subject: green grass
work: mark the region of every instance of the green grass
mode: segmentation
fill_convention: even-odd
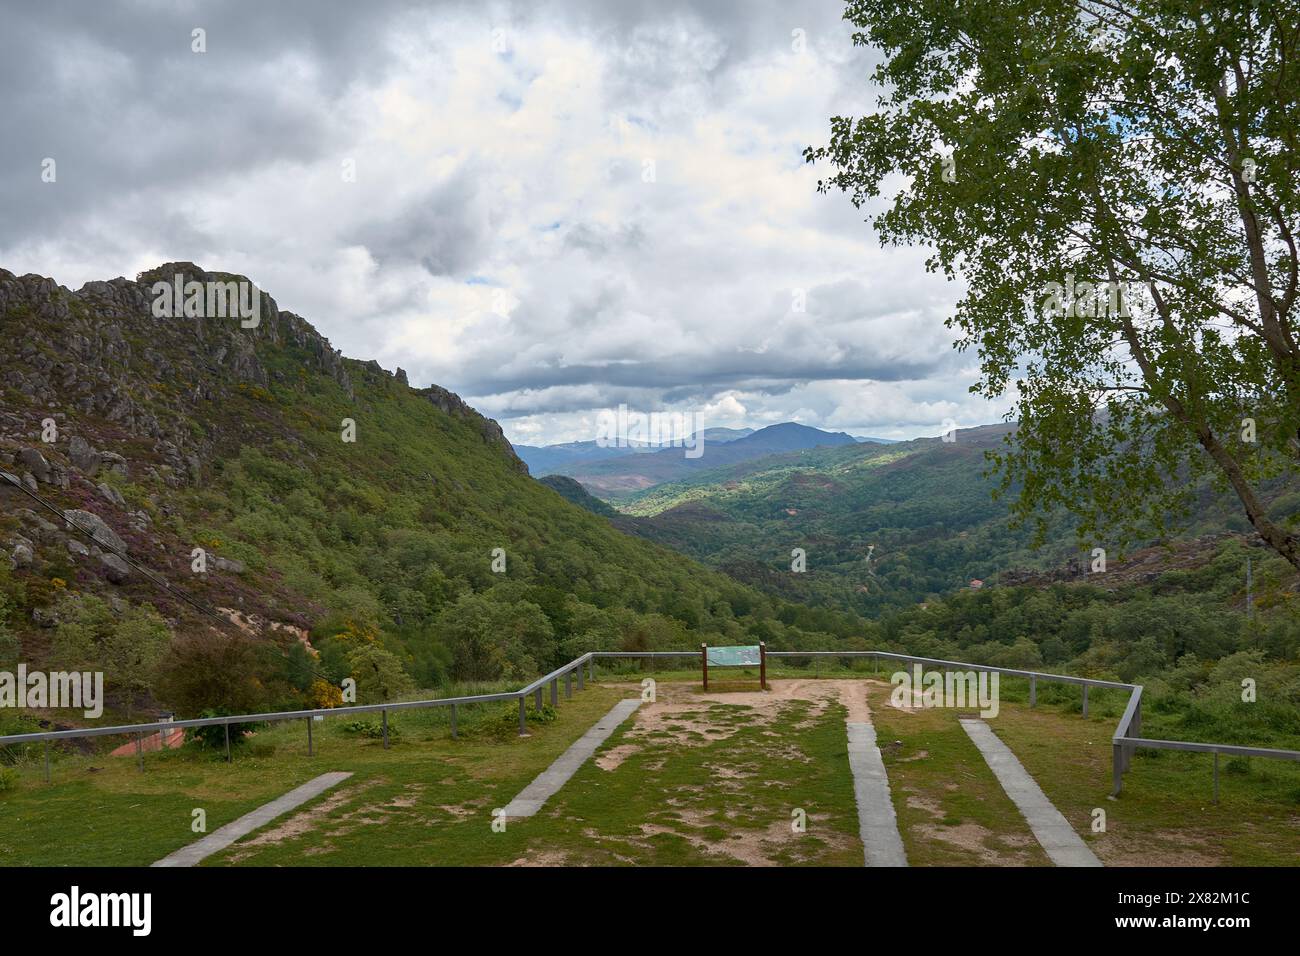
[[[916,866],[943,865],[975,866],[994,865],[1046,865],[1050,863],[1020,813],[1002,789],[979,751],[958,723],[953,710],[930,709],[902,712],[889,705],[890,684],[873,684],[868,696],[909,864]]]
[[[39,761],[21,765],[17,788],[0,794],[0,865],[98,866],[145,865],[200,837],[190,830],[193,809],[205,809],[209,832],[323,772],[351,770],[355,776],[334,791],[366,785],[366,803],[381,803],[410,786],[426,787],[439,805],[490,805],[471,828],[467,826],[450,841],[435,827],[425,827],[431,838],[412,845],[389,841],[392,826],[372,833],[342,860],[326,854],[306,855],[307,844],[268,854],[257,863],[437,864],[497,862],[476,851],[482,835],[489,834],[490,809],[507,801],[623,695],[619,690],[591,687],[559,705],[555,721],[531,724],[529,739],[497,731],[514,704],[461,708],[461,739],[451,740],[439,712],[407,712],[391,719],[402,731],[386,752],[381,741],[344,731],[342,717],[314,725],[315,756],[308,757],[305,728],[301,720],[270,726],[237,750],[230,766],[219,755],[192,748],[145,755],[146,773],[139,773],[134,757],[63,757],[55,762],[52,785],[45,785]]]
[[[677,865],[862,865],[841,704],[792,700],[752,708],[744,692],[756,690],[756,673],[744,669],[719,675],[723,700],[697,700],[698,675],[687,671],[655,672],[662,707],[654,720],[627,721],[536,817],[507,821],[504,833],[492,832],[493,816],[619,699],[636,693],[646,673],[627,665],[530,722],[528,739],[516,737],[517,710],[512,703],[461,709],[461,739],[452,740],[441,710],[394,715],[391,749],[337,718],[315,725],[316,754],[308,758],[303,722],[272,725],[236,749],[234,764],[194,747],[147,755],[142,775],[133,757],[57,755],[52,785],[45,785],[38,753],[18,764],[16,787],[0,792],[0,865],[145,865],[193,841],[192,810],[205,809],[209,832],[327,770],[352,770],[351,779],[208,861],[206,865],[498,865],[514,863]],[[1000,714],[988,722],[1106,864],[1295,865],[1300,843],[1300,767],[1256,759],[1240,774],[1221,767],[1222,803],[1211,805],[1211,757],[1185,754],[1138,755],[1119,800],[1110,801],[1110,742],[1120,695],[1097,694],[1088,720],[1066,696],[1028,708],[1016,683],[1007,681]],[[949,709],[899,712],[888,705],[889,684],[872,684],[870,700],[908,858],[913,865],[1044,865],[1049,861]],[[1090,833],[1094,808],[1107,813],[1107,833]],[[774,666],[769,678],[813,676],[813,672]],[[864,677],[863,670],[824,667],[823,675]],[[796,809],[806,814],[807,832],[795,833],[790,824]]]
[[[809,701],[782,701],[776,714],[766,716],[746,704],[685,702],[679,712],[663,720],[664,730],[647,732],[644,726],[627,722],[537,817],[513,825],[527,841],[528,854],[571,865],[745,865],[749,864],[862,866],[862,852],[847,756],[843,707],[834,703],[814,717]],[[806,822],[806,830],[795,832],[796,813]]]
[[[1080,833],[1087,835],[1095,852],[1106,865],[1162,865],[1295,866],[1300,863],[1300,766],[1290,762],[1255,758],[1242,773],[1227,773],[1227,758],[1220,758],[1220,804],[1213,804],[1213,755],[1168,751],[1139,751],[1124,777],[1122,794],[1111,801],[1111,740],[1115,723],[1109,718],[1063,718],[1052,711],[1006,708],[990,726],[1014,751],[1051,800]],[[1098,807],[1106,812],[1106,833],[1091,836],[1091,820]]]
[[[1008,745],[1049,798],[1106,865],[1296,865],[1300,860],[1300,767],[1290,762],[1254,759],[1243,773],[1228,774],[1221,757],[1221,803],[1213,806],[1213,756],[1206,754],[1139,751],[1125,777],[1121,798],[1108,800],[1112,788],[1111,741],[1126,692],[1092,692],[1089,718],[1082,718],[1077,691],[1039,685],[1038,707],[1029,708],[1024,681],[1004,681],[999,716],[987,719],[990,727]],[[873,700],[873,717],[882,746],[897,738],[904,742],[897,756],[884,753],[909,859],[916,863],[966,862],[981,853],[962,854],[932,828],[929,814],[907,807],[908,790],[926,794],[944,812],[1013,837],[1030,831],[1000,789],[989,796],[987,784],[998,785],[949,708],[904,714],[888,706],[885,686]],[[1106,833],[1094,833],[1092,827],[1095,809],[1106,813]],[[961,784],[957,791],[945,789],[950,780]],[[922,751],[927,753],[922,760],[904,761]]]

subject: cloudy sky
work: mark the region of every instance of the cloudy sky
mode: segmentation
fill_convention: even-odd
[[[802,149],[827,140],[829,116],[870,110],[872,52],[853,46],[837,0],[574,0],[492,4],[368,2],[5,2],[0,40],[0,267],[51,276],[69,288],[177,260],[249,275],[284,307],[304,315],[348,355],[406,369],[413,385],[443,384],[501,423],[512,441],[535,444],[595,438],[598,412],[624,403],[634,410],[695,412],[703,424],[758,427],[787,420],[858,434],[907,437],[998,420],[1002,410],[969,396],[974,360],[955,353],[943,321],[961,290],[924,271],[922,249],[884,249],[844,196],[816,194],[817,168],[804,165]],[[56,182],[41,182],[46,158],[56,160]],[[207,52],[194,52],[198,28]]]

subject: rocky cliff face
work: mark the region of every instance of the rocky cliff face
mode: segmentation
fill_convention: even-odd
[[[301,316],[279,309],[273,297],[261,291],[256,327],[244,328],[238,317],[199,315],[158,318],[153,314],[155,282],[210,283],[249,282],[243,276],[208,272],[189,262],[170,262],[140,275],[135,282],[124,278],[89,282],[75,293],[40,275],[17,276],[0,268],[0,388],[9,398],[0,409],[0,438],[21,444],[39,436],[39,423],[62,410],[82,418],[111,445],[121,443],[149,459],[143,466],[173,485],[196,479],[223,436],[206,434],[194,426],[195,408],[221,399],[228,390],[265,388],[274,381],[286,381],[292,373],[268,368],[268,354],[291,354],[296,375],[318,373],[334,381],[350,398],[354,392],[349,364],[374,377],[389,375],[376,363],[350,363]],[[447,414],[474,421],[487,442],[498,446],[520,470],[524,470],[497,423],[481,416],[450,391],[434,386],[420,392]],[[60,451],[85,472],[96,454],[107,454],[106,466],[124,468],[123,449],[92,449],[83,435],[68,434],[37,447],[37,452]],[[38,482],[47,480],[40,468],[32,473]],[[406,384],[405,373],[398,369],[397,382]],[[64,481],[56,458],[56,481]]]
[[[197,432],[192,424],[195,408],[220,399],[223,391],[241,386],[265,388],[271,378],[259,354],[269,348],[294,346],[309,369],[329,376],[350,393],[351,385],[342,356],[301,317],[279,310],[273,298],[261,292],[259,325],[245,330],[233,317],[184,316],[160,318],[153,315],[152,283],[182,277],[185,282],[247,281],[241,277],[207,272],[191,263],[168,263],[133,280],[93,281],[74,293],[43,277],[0,271],[0,387],[11,396],[0,415],[0,437],[18,441],[31,438],[36,424],[63,411],[84,420],[84,425],[102,433],[106,441],[126,444],[170,485],[194,479],[214,449],[214,438]],[[71,452],[72,435],[66,435],[40,449]]]
[[[388,373],[376,363],[347,360],[302,317],[280,309],[273,298],[238,275],[209,272],[190,262],[171,262],[131,279],[93,280],[74,292],[45,277],[0,271],[0,473],[0,554],[0,561],[17,570],[75,567],[81,587],[110,586],[110,593],[157,601],[156,588],[129,567],[116,552],[137,558],[169,580],[187,581],[191,542],[172,535],[175,494],[196,487],[246,442],[276,441],[307,468],[311,457],[296,428],[302,426],[292,400],[272,404],[270,389],[335,388],[344,403],[356,403],[361,384],[409,390],[405,372]],[[206,307],[187,315],[179,298],[159,316],[157,282],[180,287],[248,283],[248,305],[256,294],[256,322]],[[284,613],[293,600],[269,600],[267,582],[241,587],[242,564],[213,553],[212,568],[232,583],[220,598],[245,608],[246,618],[297,627],[306,619]],[[435,386],[414,392],[445,413],[470,425],[516,472],[527,473],[497,423],[481,416],[450,391]],[[263,418],[249,420],[249,398],[265,402]],[[21,487],[54,503],[55,511],[46,510]],[[131,506],[121,491],[128,483],[135,489]]]

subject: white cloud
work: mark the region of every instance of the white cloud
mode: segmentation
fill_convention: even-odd
[[[247,274],[352,356],[406,368],[413,384],[441,383],[500,420],[510,437],[532,443],[592,437],[597,410],[623,403],[645,410],[695,410],[712,425],[758,425],[787,420],[890,437],[937,432],[942,420],[989,421],[1000,413],[966,394],[974,375],[953,352],[944,320],[958,291],[923,270],[923,251],[884,249],[845,198],[815,193],[818,171],[802,163],[802,146],[826,140],[829,115],[870,108],[869,53],[853,47],[834,3],[570,3],[496,5],[488,15],[463,4],[279,7],[252,18],[211,18],[208,55],[176,47],[171,15],[141,12],[71,25],[55,14],[27,13],[0,55],[53,57],[55,82],[36,109],[18,88],[0,109],[9,136],[0,149],[0,197],[25,209],[24,228],[0,226],[0,266],[53,275],[68,286],[180,259]],[[60,184],[33,200],[18,185],[48,147],[61,150]],[[124,103],[118,128],[91,114],[78,93],[93,85],[97,110]],[[802,56],[790,48],[796,27],[808,35]],[[355,183],[339,174],[344,161],[355,162]],[[791,308],[800,289],[807,309]]]

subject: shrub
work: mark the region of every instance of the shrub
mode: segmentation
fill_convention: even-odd
[[[342,692],[340,688],[320,678],[314,678],[307,693],[308,704],[310,708],[315,709],[333,708],[342,706]]]
[[[470,734],[484,736],[494,739],[505,739],[518,734],[518,708],[515,703],[505,707],[498,716],[486,720],[472,729]],[[526,710],[526,724],[543,724],[555,721],[558,716],[557,711],[547,703],[539,712],[529,704]]]
[[[182,716],[249,713],[260,710],[265,700],[264,684],[259,677],[259,657],[256,646],[249,638],[236,634],[215,634],[208,632],[182,636],[173,641],[161,664],[155,686],[158,698]]]
[[[357,702],[366,704],[385,702],[409,693],[414,690],[414,683],[403,669],[400,661],[396,656],[373,643],[364,643],[351,650],[347,656],[350,674],[356,680]]]
[[[383,733],[382,722],[377,720],[366,719],[352,721],[342,724],[343,732],[362,736],[371,739],[383,739]],[[398,727],[393,721],[389,721],[388,728],[388,735],[391,741],[401,735]]]
[[[197,727],[188,728],[187,733],[201,748],[224,751],[226,736],[224,724],[214,724]],[[232,751],[237,747],[245,745],[248,740],[247,734],[266,726],[263,722],[229,723],[229,738]],[[231,715],[232,711],[207,709],[198,716],[206,718]]]

